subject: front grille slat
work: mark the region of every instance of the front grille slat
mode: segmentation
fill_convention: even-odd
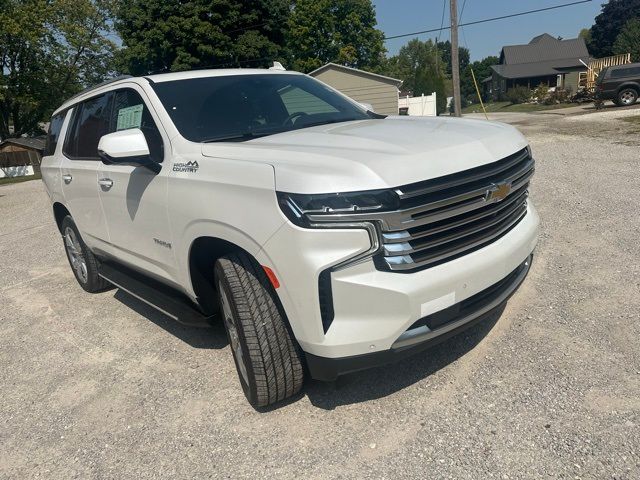
[[[495,162],[486,166],[480,166],[466,172],[464,177],[455,174],[424,182],[407,186],[396,190],[401,199],[405,199],[414,197],[453,187],[489,177],[500,173],[511,168],[530,156],[526,148],[513,155],[504,161]],[[424,185],[429,183],[431,186]]]
[[[535,171],[535,164],[526,148],[500,161],[464,172],[396,189],[401,198],[400,209],[382,223],[382,251],[375,260],[377,265],[383,269],[402,272],[408,272],[430,267],[453,259],[489,244],[507,233],[526,215],[529,183]]]
[[[523,213],[526,208],[522,203],[515,212],[509,209],[502,213],[498,216],[488,221],[479,222],[459,231],[455,233],[450,233],[439,238],[429,240],[417,241],[413,240],[406,243],[412,247],[408,250],[385,251],[386,256],[416,253],[418,254],[424,250],[433,248],[448,244],[478,233],[491,227],[497,227],[504,223],[508,223],[510,219]]]
[[[533,175],[534,166],[532,161],[528,161],[524,166],[506,176],[498,178],[492,177],[487,177],[480,185],[473,189],[468,189],[456,195],[443,195],[444,192],[439,194],[444,197],[430,202],[423,203],[405,211],[403,213],[411,215],[441,208],[450,205],[457,204],[476,197],[484,195],[488,186],[497,181],[509,183],[521,182],[523,178],[528,178]]]
[[[512,205],[516,202],[526,202],[527,192],[525,191],[511,198],[507,199],[500,203],[491,205],[489,209],[479,209],[469,215],[458,217],[452,221],[445,221],[441,226],[429,225],[427,229],[414,228],[410,235],[407,231],[407,236],[398,240],[385,240],[385,243],[391,243],[394,241],[401,241],[405,242],[410,239],[416,240],[427,236],[431,236],[475,221],[492,215],[496,215]]]

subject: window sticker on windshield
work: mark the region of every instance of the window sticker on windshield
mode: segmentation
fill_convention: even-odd
[[[116,130],[122,130],[134,128],[140,128],[141,124],[142,115],[143,109],[143,104],[141,104],[119,109],[118,113]]]

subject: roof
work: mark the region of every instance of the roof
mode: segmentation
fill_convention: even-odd
[[[579,38],[564,40],[559,40],[546,33],[533,38],[527,45],[517,45],[505,46],[502,50],[500,63],[507,65],[529,63],[534,63],[553,60],[563,60],[568,59],[573,62],[580,57],[587,62],[589,55],[584,38]],[[561,61],[558,66],[562,66]]]
[[[236,75],[243,75],[268,74],[273,75],[292,74],[303,75],[297,71],[262,69],[237,68],[235,69],[208,69],[166,73],[145,76],[144,78],[156,83],[178,80],[183,80],[187,79]]]
[[[37,137],[22,137],[10,138],[6,139],[0,143],[0,145],[11,144],[18,145],[27,148],[40,151],[44,150],[46,140],[46,136],[42,135]]]
[[[491,67],[499,76],[509,79],[528,78],[555,75],[565,72],[567,70],[579,68],[585,70],[587,68],[577,59],[569,59],[562,62],[555,60],[532,63],[504,65],[495,65]]]
[[[380,81],[394,85],[398,87],[404,82],[398,79],[366,71],[333,63],[330,62],[321,67],[310,72],[309,75],[314,77],[324,71],[329,69],[333,69],[345,71],[347,73],[358,74],[379,80]]]
[[[533,38],[528,44],[504,46],[501,52],[500,64],[492,66],[493,70],[502,77],[510,79],[555,75],[561,73],[567,69],[586,68],[581,61],[588,62],[590,57],[584,39],[580,38],[561,40],[545,33]]]
[[[246,69],[238,68],[236,69],[208,69],[166,73],[135,77],[125,76],[116,78],[87,89],[66,100],[53,114],[54,115],[79,102],[94,95],[102,89],[113,89],[123,84],[130,83],[138,83],[145,82],[160,83],[169,81],[222,76],[263,74],[276,75],[287,74],[304,75],[295,71],[287,71],[264,69]]]

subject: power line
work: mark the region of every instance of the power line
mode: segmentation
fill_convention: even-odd
[[[462,24],[457,25],[459,26],[466,26],[489,22],[499,20],[535,13],[581,4],[590,2],[593,0],[582,0],[573,2],[554,6],[517,13],[469,22]],[[436,28],[432,29],[385,37],[384,40],[388,40],[418,35],[426,33],[432,33],[441,29]],[[442,29],[449,29],[452,27],[445,27]]]
[[[436,45],[439,40],[440,36],[444,26],[444,22],[446,9],[446,1],[448,0],[443,0],[443,7],[441,21],[441,25],[438,34],[436,38]]]
[[[464,0],[463,3],[460,14],[459,15],[459,20],[461,23],[463,15],[467,0]]]

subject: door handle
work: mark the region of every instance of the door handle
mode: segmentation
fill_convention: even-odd
[[[111,188],[113,186],[113,182],[111,179],[107,178],[103,178],[98,180],[98,184],[102,187],[107,190]]]
[[[65,174],[61,176],[63,177],[62,178],[66,185],[67,184],[71,183],[71,182],[73,178],[71,174]]]

